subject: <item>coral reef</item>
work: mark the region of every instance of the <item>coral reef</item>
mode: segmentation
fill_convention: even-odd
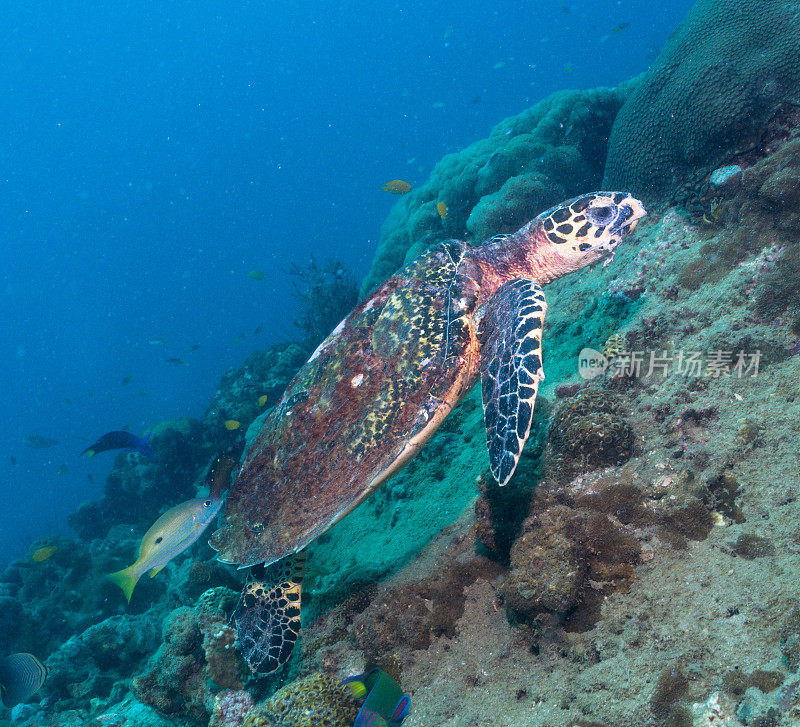
[[[67,639],[115,613],[115,599],[109,599],[114,587],[103,578],[113,560],[104,544],[98,540],[88,544],[60,536],[33,543],[33,550],[45,544],[58,547],[52,557],[40,563],[27,559],[12,563],[0,575],[0,613],[2,617],[0,636],[3,652],[26,651],[45,656],[59,648]]]
[[[153,521],[153,515],[177,503],[195,496],[195,483],[200,469],[210,458],[212,451],[205,440],[202,424],[198,420],[185,418],[158,423],[151,432],[151,446],[155,455],[153,461],[143,458],[137,454],[123,453],[117,455],[113,468],[106,481],[104,496],[99,502],[84,505],[68,517],[69,523],[82,538],[89,540],[104,537],[113,524]]]
[[[241,444],[251,423],[279,400],[288,383],[308,357],[308,349],[300,344],[292,342],[273,345],[266,351],[252,353],[238,369],[227,371],[222,377],[216,393],[203,418],[205,435],[215,453]],[[241,426],[234,430],[228,430],[223,422],[231,419],[240,422]]]
[[[164,626],[163,643],[153,660],[152,665],[146,673],[135,678],[132,683],[132,691],[139,700],[155,709],[160,713],[173,719],[177,718],[189,724],[206,724],[213,707],[213,698],[206,684],[206,667],[203,649],[203,634],[194,612],[184,607],[172,613]]]
[[[604,186],[608,188],[630,188],[664,201],[692,176],[701,176],[723,163],[729,163],[760,140],[769,121],[786,101],[800,102],[800,69],[795,61],[800,53],[800,37],[793,5],[776,0],[744,6],[736,0],[702,0],[695,4],[617,114],[609,141]]]
[[[340,686],[337,680],[322,672],[315,672],[283,687],[265,702],[254,707],[247,715],[243,723],[244,727],[351,727],[359,710],[359,705],[346,688]]]
[[[582,471],[606,465],[621,464],[631,456],[634,439],[633,431],[621,413],[620,401],[611,392],[598,388],[584,388],[573,397],[565,400],[556,408],[550,427],[549,443],[555,452],[550,465],[563,471],[561,476],[567,478]]]
[[[138,676],[132,681],[132,691],[141,702],[152,707],[164,716],[194,724],[205,724],[215,709],[214,691],[221,687],[237,690],[242,690],[247,669],[239,653],[234,647],[235,633],[227,624],[237,597],[235,593],[223,588],[216,588],[203,595],[194,609],[183,607],[176,609],[166,619],[163,631],[163,641],[145,673]]]
[[[321,267],[313,259],[305,266],[293,265],[289,272],[294,278],[294,297],[298,302],[299,314],[295,324],[303,334],[304,344],[308,350],[313,350],[338,324],[350,311],[358,301],[359,287],[354,277],[340,261],[328,259]]]
[[[108,618],[69,639],[48,657],[46,664],[49,670],[49,675],[42,692],[63,709],[82,705],[90,699],[105,700],[113,704],[115,700],[110,699],[115,683],[127,677],[140,662],[151,654],[159,641],[159,628],[148,617],[123,615]]]

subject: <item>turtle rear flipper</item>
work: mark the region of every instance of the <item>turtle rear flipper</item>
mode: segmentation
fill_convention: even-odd
[[[267,568],[262,579],[251,581],[245,585],[233,616],[236,626],[240,650],[252,673],[269,674],[279,669],[290,657],[300,632],[301,622],[301,595],[305,556],[305,551],[289,556]]]
[[[531,427],[533,408],[539,384],[544,378],[541,353],[542,326],[547,306],[542,288],[530,279],[516,278],[501,285],[488,303],[488,309],[481,324],[481,364],[482,394],[491,471],[500,486],[505,485],[513,474]]]

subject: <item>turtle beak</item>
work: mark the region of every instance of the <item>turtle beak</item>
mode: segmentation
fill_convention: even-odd
[[[614,258],[614,253],[617,246],[621,243],[624,238],[634,230],[638,223],[646,214],[646,210],[640,201],[628,194],[624,200],[619,204],[620,209],[619,216],[610,231],[611,235],[610,243],[607,249],[610,253],[603,263],[603,268],[611,263]]]
[[[612,234],[622,237],[633,231],[641,219],[647,215],[646,211],[643,205],[640,201],[628,194],[624,200],[620,204],[620,214],[612,230]]]

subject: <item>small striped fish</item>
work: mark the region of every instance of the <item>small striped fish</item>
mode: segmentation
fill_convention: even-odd
[[[48,673],[47,667],[33,655],[28,653],[16,653],[0,659],[0,696],[5,707],[11,708],[24,701],[40,689],[44,683]]]

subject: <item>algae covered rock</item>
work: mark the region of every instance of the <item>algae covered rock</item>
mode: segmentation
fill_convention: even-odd
[[[555,507],[547,511],[528,524],[524,532],[515,542],[511,550],[510,570],[505,592],[508,605],[514,612],[532,614],[541,610],[558,613],[566,613],[576,606],[586,571],[585,549],[578,543],[563,532],[565,522],[572,514],[566,507]]]
[[[337,680],[321,672],[315,672],[283,687],[264,703],[256,706],[248,714],[243,723],[245,727],[351,727],[359,710],[359,705],[347,689],[340,686]]]
[[[506,602],[514,615],[523,620],[532,620],[541,614],[554,614],[566,622],[570,630],[582,631],[592,627],[599,617],[602,599],[613,592],[626,589],[633,578],[641,550],[632,528],[624,525],[608,514],[584,507],[576,507],[575,503],[548,505],[552,498],[549,492],[542,492],[534,499],[531,515],[524,521],[521,532],[511,549],[509,575],[505,585]],[[641,493],[629,494],[631,500],[639,501]]]
[[[49,673],[42,692],[66,705],[80,705],[91,697],[104,698],[109,696],[115,682],[125,678],[148,656],[157,645],[159,632],[158,624],[146,615],[121,615],[106,619],[71,637],[48,657],[46,663]]]
[[[745,4],[737,0],[699,0],[679,26],[616,117],[610,139],[603,186],[629,188],[667,200],[671,192],[695,174],[712,170],[756,142],[768,121],[784,103],[800,102],[800,32],[796,4],[773,0]]]

